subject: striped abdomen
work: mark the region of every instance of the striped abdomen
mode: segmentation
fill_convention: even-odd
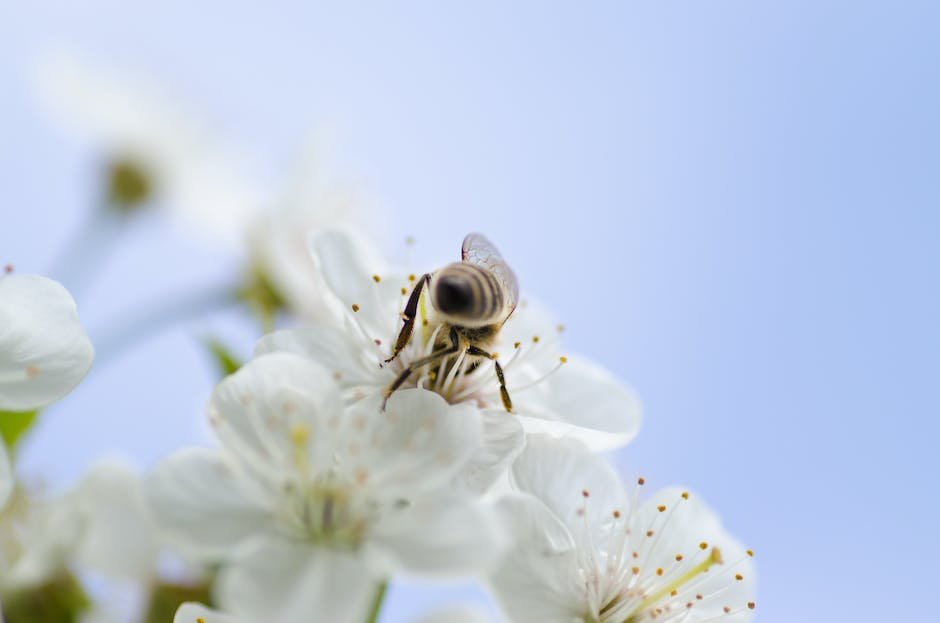
[[[465,326],[481,326],[501,322],[504,318],[506,306],[506,295],[498,278],[485,268],[465,262],[457,262],[444,267],[433,274],[430,283],[430,296],[433,307],[453,324]]]

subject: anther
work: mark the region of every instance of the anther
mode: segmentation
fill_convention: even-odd
[[[359,305],[354,303],[354,304],[351,305],[351,308],[353,312],[357,312],[360,310],[360,306]]]
[[[518,349],[521,345],[521,342],[517,341],[515,342],[514,343],[514,348]]]
[[[696,594],[696,600],[702,601],[701,600],[703,599],[703,595],[701,594]]]
[[[559,359],[560,363],[564,364],[568,361],[567,357],[563,356],[560,356]]]
[[[410,236],[406,236],[405,240],[405,244],[408,246],[412,246],[416,243],[415,238],[409,235]]]
[[[675,554],[675,559],[677,562],[681,562],[683,559],[683,555],[679,554]]]
[[[756,605],[755,602],[752,601],[747,603],[747,607],[752,610],[755,609]]]
[[[754,555],[754,554],[753,550],[747,548],[746,553],[749,557],[753,557]]]
[[[564,332],[565,328],[566,327],[562,324],[558,324],[556,327],[556,331],[559,333]]]
[[[641,486],[645,484],[645,478],[641,477],[639,478],[638,479],[637,484]]]
[[[538,343],[540,338],[538,337],[540,336],[535,335],[532,339],[533,343]]]
[[[205,619],[202,617],[197,617],[196,619],[196,623],[205,623]]]
[[[414,281],[416,280],[416,275],[414,274],[409,274],[408,279],[408,280],[413,282]]]
[[[688,500],[689,498],[689,493],[688,491],[684,491],[681,495],[681,496],[684,500]]]
[[[636,566],[635,566],[631,568],[633,575],[639,575],[640,571],[640,568]]]
[[[730,613],[731,612],[731,608],[728,606],[724,606],[723,608],[723,612],[726,614]]]
[[[735,574],[735,579],[738,581],[742,581],[743,579],[743,575],[739,573],[737,574]]]
[[[590,496],[590,492],[586,489],[584,490],[582,490],[582,495],[584,498],[588,498]]]
[[[663,568],[657,568],[656,571],[656,575],[658,576],[662,576],[664,572]]]
[[[403,296],[407,294],[407,288],[403,287],[402,287],[400,291]]]
[[[613,512],[613,516],[615,519],[619,519],[621,516],[621,512],[618,510],[614,510]]]
[[[659,505],[657,508],[660,513],[665,512],[665,511],[667,507],[664,505]]]
[[[646,535],[647,537],[651,537],[655,534],[653,530],[647,530]]]
[[[704,550],[708,548],[708,546],[707,542],[704,542],[704,541],[699,544],[699,548],[702,550]]]
[[[11,264],[6,264],[4,267],[4,272],[7,274],[11,274],[14,270],[14,266]]]

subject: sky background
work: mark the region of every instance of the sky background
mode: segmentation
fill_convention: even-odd
[[[383,231],[393,253],[406,235],[415,236],[414,263],[431,268],[456,257],[463,234],[479,229],[496,241],[518,274],[526,295],[546,302],[566,326],[567,348],[602,362],[637,389],[645,406],[644,428],[637,440],[615,457],[625,476],[642,472],[653,485],[684,483],[720,512],[729,530],[758,552],[758,621],[876,621],[930,619],[936,587],[940,347],[940,119],[940,5],[932,2],[765,2],[469,3],[444,10],[439,3],[329,7],[274,3],[249,8],[237,2],[0,2],[0,262],[13,262],[19,272],[45,272],[91,208],[100,152],[65,133],[39,108],[31,77],[36,62],[51,50],[69,50],[89,60],[151,77],[205,117],[265,173],[284,169],[311,128],[330,127],[338,162],[389,210]],[[216,332],[247,349],[251,325],[230,311],[182,324],[99,364],[83,386],[52,409],[24,451],[23,468],[57,483],[69,483],[99,454],[120,452],[144,468],[182,444],[206,439],[200,415],[216,377],[195,337]],[[130,226],[93,283],[76,294],[83,320],[96,337],[150,301],[229,280],[238,257],[151,214]],[[481,597],[470,587],[430,591],[394,586],[382,622],[409,623],[430,605]]]

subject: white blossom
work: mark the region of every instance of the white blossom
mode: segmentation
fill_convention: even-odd
[[[36,275],[0,274],[0,410],[25,411],[41,407],[61,398],[75,387],[85,376],[91,365],[94,352],[88,337],[79,321],[75,303],[64,287],[52,280]]]
[[[448,486],[481,444],[480,424],[468,406],[451,406],[434,393],[418,390],[398,392],[381,413],[378,394],[345,407],[334,374],[308,358],[289,353],[274,353],[256,358],[217,386],[210,407],[210,422],[222,446],[219,450],[196,448],[180,451],[158,466],[151,478],[151,501],[166,536],[183,551],[223,563],[218,590],[220,604],[228,611],[257,620],[307,621],[313,611],[324,621],[355,620],[377,583],[398,572],[437,576],[468,573],[486,567],[499,552],[500,536],[490,511]]]
[[[187,602],[180,605],[173,619],[173,623],[244,623],[244,620],[209,608],[201,604],[191,602]],[[310,621],[319,620],[310,616]]]
[[[621,446],[631,440],[639,430],[640,408],[634,393],[595,363],[561,354],[559,337],[562,327],[536,305],[521,303],[499,332],[497,346],[514,406],[514,416],[504,412],[493,362],[480,360],[472,368],[468,357],[459,354],[448,372],[444,364],[419,368],[402,387],[422,387],[440,394],[452,404],[468,404],[481,409],[488,440],[486,456],[478,456],[468,479],[483,488],[500,473],[522,445],[520,425],[528,431],[574,436],[598,450]],[[284,330],[267,335],[259,341],[255,354],[283,351],[294,352],[316,359],[331,369],[343,385],[347,400],[384,391],[410,362],[431,353],[440,332],[424,303],[410,342],[392,363],[380,365],[389,355],[401,328],[402,309],[419,275],[391,267],[375,255],[367,243],[351,231],[334,229],[316,232],[311,238],[313,259],[328,289],[321,295],[332,300],[334,315],[304,328]]]
[[[641,504],[637,500],[639,485],[630,497],[609,465],[576,441],[533,436],[512,468],[512,481],[521,493],[501,499],[500,508],[512,526],[516,545],[491,579],[492,589],[513,623],[607,623],[739,621],[747,620],[754,605],[752,600],[754,575],[751,555],[723,530],[717,517],[695,497],[679,489],[663,489]]]

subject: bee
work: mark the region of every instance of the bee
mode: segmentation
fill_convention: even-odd
[[[422,275],[414,286],[402,314],[403,324],[390,357],[385,360],[386,364],[394,360],[407,345],[412,335],[422,293],[426,287],[435,318],[441,325],[440,338],[429,355],[410,362],[385,392],[385,400],[407,380],[414,371],[425,365],[432,364],[453,357],[464,350],[469,357],[493,360],[502,402],[507,412],[512,412],[512,403],[507,389],[503,370],[495,354],[489,352],[501,328],[514,311],[518,300],[519,289],[517,278],[494,245],[480,233],[470,233],[464,240],[462,246],[462,261],[449,264],[433,272]]]

